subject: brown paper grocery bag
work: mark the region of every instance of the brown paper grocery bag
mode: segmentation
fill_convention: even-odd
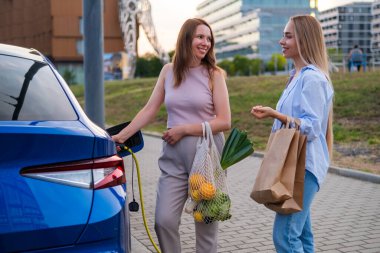
[[[294,184],[293,194],[292,198],[288,199],[281,203],[274,204],[268,203],[270,204],[265,204],[266,207],[272,210],[282,214],[288,214],[296,212],[301,211],[303,206],[303,196],[304,184],[305,170],[306,148],[306,136],[299,133],[298,131],[299,138],[298,145],[298,161],[297,163]]]
[[[295,176],[297,163],[299,138],[299,132],[294,128],[289,128],[289,121],[284,128],[280,128],[276,132],[272,132],[269,138],[266,151],[251,193],[251,198],[260,204],[273,203],[281,203],[286,200],[292,198],[293,194]]]

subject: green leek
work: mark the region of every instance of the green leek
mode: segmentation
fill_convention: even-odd
[[[250,155],[254,152],[253,145],[252,141],[247,138],[247,131],[241,131],[236,128],[234,128],[231,132],[224,146],[221,158],[221,166],[224,170],[236,163],[242,160]]]

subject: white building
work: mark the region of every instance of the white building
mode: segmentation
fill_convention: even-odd
[[[281,53],[281,48],[278,43],[282,36],[284,27],[291,16],[301,14],[310,14],[314,9],[310,7],[310,0],[206,0],[197,6],[197,16],[206,20],[212,27],[216,41],[215,46],[216,55],[218,60],[225,59],[230,59],[237,55],[242,55],[251,58],[259,58],[265,60],[269,60],[273,53]]]

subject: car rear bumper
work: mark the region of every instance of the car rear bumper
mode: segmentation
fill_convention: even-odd
[[[27,252],[38,253],[79,253],[88,252],[95,253],[99,252],[116,253],[131,253],[131,239],[130,235],[129,212],[124,209],[119,212],[119,213],[108,220],[96,223],[88,226],[84,234],[88,233],[94,235],[95,230],[104,236],[109,235],[113,235],[113,237],[105,239],[94,241],[89,241],[90,238],[81,238],[80,242],[75,244],[62,247],[56,247],[47,249],[43,249],[31,251]],[[114,227],[113,231],[103,231],[110,229],[110,224],[116,224],[119,226]],[[96,239],[93,236],[92,239]]]

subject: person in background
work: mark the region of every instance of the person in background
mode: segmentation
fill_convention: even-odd
[[[228,93],[224,71],[216,66],[216,61],[214,53],[214,38],[210,25],[201,19],[193,18],[187,20],[182,26],[177,39],[175,53],[172,63],[166,64],[162,69],[150,98],[146,105],[142,108],[129,125],[118,134],[111,137],[115,142],[122,143],[154,119],[162,103],[165,103],[168,116],[167,123],[167,129],[162,136],[163,142],[162,151],[158,163],[161,173],[157,188],[157,193],[155,217],[155,228],[161,249],[165,253],[180,253],[181,249],[179,227],[184,205],[188,197],[188,179],[196,151],[197,142],[202,133],[202,122],[208,121],[214,134],[214,139],[221,154],[224,143],[223,131],[229,130],[231,126],[231,117]],[[197,221],[195,225],[196,237],[196,253],[217,253],[217,242],[218,222],[207,224]]]
[[[360,72],[361,67],[363,63],[363,52],[359,47],[358,45],[355,45],[353,49],[350,50],[348,57],[348,64],[350,73],[352,71],[352,67],[356,67],[358,72]]]
[[[314,17],[308,15],[292,16],[284,29],[283,38],[279,41],[283,54],[287,59],[292,59],[295,67],[291,72],[289,80],[277,104],[276,110],[266,106],[257,105],[252,108],[251,113],[256,119],[274,118],[272,131],[276,131],[287,121],[287,117],[297,118],[301,121],[300,128],[301,132],[307,136],[306,153],[306,167],[303,198],[303,210],[292,214],[282,214],[276,213],[273,229],[273,240],[277,252],[314,252],[314,245],[310,210],[312,202],[326,176],[332,153],[332,110],[333,88],[329,77],[328,68],[329,63],[325,46],[324,38],[320,24]]]

